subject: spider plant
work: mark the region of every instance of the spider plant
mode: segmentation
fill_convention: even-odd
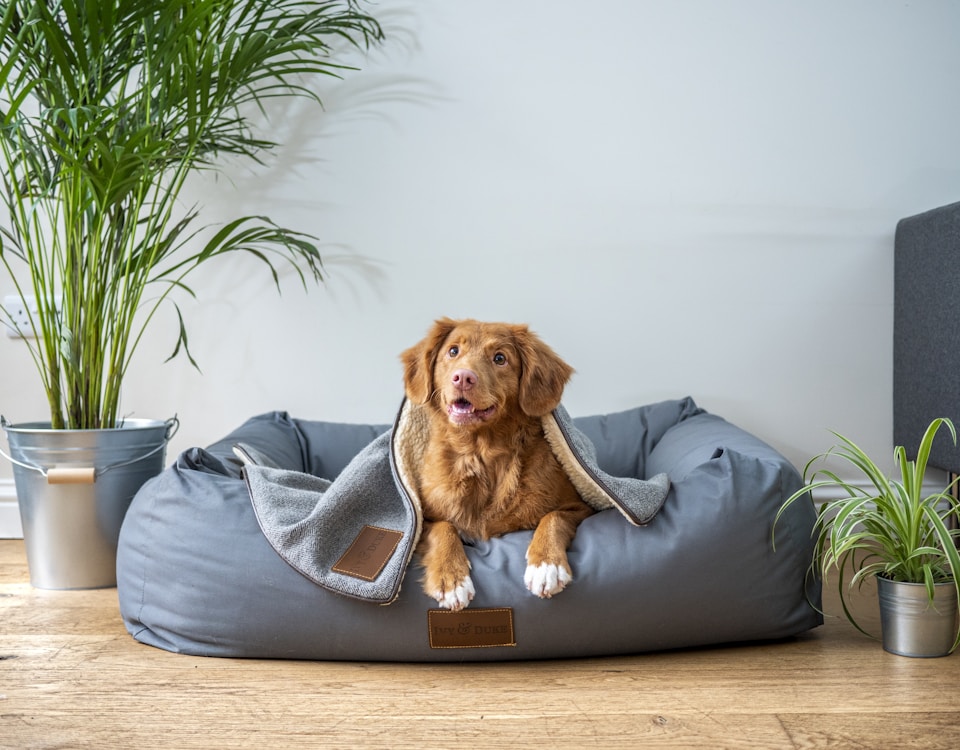
[[[279,226],[266,216],[240,216],[214,228],[197,225],[199,207],[183,207],[180,197],[191,173],[216,169],[219,156],[258,163],[277,143],[257,134],[251,117],[263,117],[267,100],[276,97],[316,97],[314,76],[338,76],[346,68],[334,59],[344,47],[366,47],[382,40],[381,26],[352,0],[321,2],[306,0],[0,0],[0,179],[9,222],[0,228],[0,259],[20,296],[36,298],[36,312],[30,321],[39,338],[26,340],[48,398],[52,428],[101,428],[117,426],[121,386],[131,360],[161,304],[172,303],[180,323],[171,358],[183,351],[193,364],[182,314],[171,294],[177,290],[196,296],[187,282],[191,272],[209,260],[238,252],[251,254],[264,263],[279,291],[279,269],[289,265],[303,284],[322,281],[322,259],[312,236]]]
[[[870,576],[882,576],[891,580],[925,585],[928,599],[932,603],[935,584],[950,582],[960,603],[960,557],[956,544],[960,531],[950,528],[952,519],[960,519],[960,506],[951,492],[958,479],[940,491],[925,496],[923,487],[930,451],[935,437],[941,427],[946,426],[956,446],[957,431],[950,419],[938,418],[932,421],[922,437],[915,460],[909,460],[904,446],[896,446],[893,458],[899,469],[900,479],[888,478],[872,459],[851,440],[837,433],[831,433],[841,442],[808,462],[803,473],[805,486],[788,498],[778,512],[775,523],[790,505],[819,490],[829,490],[841,497],[823,503],[819,508],[813,569],[825,578],[830,570],[836,570],[844,614],[857,629],[866,634],[848,607],[843,582],[849,575],[851,588],[860,586]],[[832,458],[839,459],[854,469],[861,481],[845,479],[822,463]],[[960,643],[960,632],[954,647]]]

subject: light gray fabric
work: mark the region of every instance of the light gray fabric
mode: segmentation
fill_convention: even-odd
[[[397,487],[389,459],[392,432],[383,434],[370,443],[333,482],[303,472],[251,465],[244,467],[244,474],[258,522],[266,538],[281,557],[296,570],[318,585],[342,594],[379,603],[389,603],[395,598],[417,539],[418,523],[414,509]],[[379,576],[373,582],[335,571],[334,567],[366,524],[399,531],[404,537]]]
[[[511,608],[517,644],[511,647],[435,649],[428,642],[428,616],[437,604],[409,580],[391,606],[379,606],[328,591],[296,571],[275,552],[260,529],[232,447],[239,442],[253,447],[275,465],[333,481],[378,436],[390,431],[391,425],[355,425],[298,419],[280,411],[252,417],[213,445],[183,451],[161,475],[149,481],[135,497],[121,529],[118,552],[118,600],[125,628],[140,642],[174,652],[220,657],[439,662],[491,661],[600,656],[792,637],[820,624],[820,581],[806,577],[813,553],[812,531],[816,516],[812,503],[797,503],[779,520],[773,549],[773,519],[784,500],[800,487],[800,476],[785,458],[763,441],[684,398],[572,420],[595,447],[598,468],[611,476],[645,478],[665,471],[672,479],[667,499],[647,526],[633,526],[615,509],[598,512],[581,523],[568,553],[574,579],[563,592],[546,601],[530,594],[523,582],[530,531],[466,545],[477,596],[465,612],[482,607]]]
[[[589,437],[577,428],[565,408],[561,405],[544,420],[545,432],[556,454],[585,501],[597,511],[615,507],[632,525],[646,525],[652,520],[665,501],[670,485],[668,474],[662,471],[649,479],[642,479],[632,476],[615,476],[603,470],[598,464],[596,449]],[[551,429],[552,422],[558,426],[558,433]]]
[[[234,451],[248,462],[243,472],[259,525],[270,544],[285,561],[311,581],[337,593],[386,605],[396,599],[424,523],[417,492],[420,455],[428,437],[424,407],[403,401],[392,431],[378,436],[356,456],[332,482],[298,470],[275,468],[268,456],[239,443]],[[544,419],[544,428],[553,451],[586,502],[596,510],[615,508],[633,525],[649,524],[661,507],[669,490],[669,477],[663,472],[649,479],[611,476],[598,465],[595,445],[575,425],[562,405]],[[338,571],[335,565],[367,526],[399,532],[402,536],[382,570],[372,581]]]

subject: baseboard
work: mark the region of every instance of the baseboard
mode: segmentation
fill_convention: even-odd
[[[23,537],[21,521],[13,479],[0,479],[0,539],[19,539]],[[814,501],[818,506],[823,502],[840,499],[842,495],[835,491],[828,491],[820,490],[814,493]],[[924,483],[924,494],[928,495],[942,490],[943,486],[931,483]],[[852,484],[863,485],[863,482],[852,482]]]
[[[21,521],[13,479],[0,479],[0,539],[17,539],[23,537]]]
[[[814,503],[819,507],[822,503],[827,502],[844,499],[847,495],[833,486],[828,488],[818,488],[812,492]],[[922,486],[922,493],[924,498],[944,490],[945,482],[941,482],[926,480]],[[854,480],[848,480],[850,485],[868,494],[872,494],[876,491],[873,485],[865,480],[858,479]]]

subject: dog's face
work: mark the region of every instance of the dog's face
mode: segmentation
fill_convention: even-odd
[[[406,394],[414,403],[429,404],[445,415],[451,424],[467,428],[493,424],[507,415],[521,413],[535,418],[548,413],[560,403],[563,388],[574,371],[524,325],[444,319],[437,320],[422,341],[402,354]]]

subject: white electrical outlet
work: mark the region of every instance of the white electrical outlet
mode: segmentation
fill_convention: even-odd
[[[17,295],[8,295],[4,297],[3,305],[6,315],[0,316],[8,338],[35,338],[36,334],[31,323],[31,315],[36,316],[37,312],[36,299],[30,295],[22,298]]]

